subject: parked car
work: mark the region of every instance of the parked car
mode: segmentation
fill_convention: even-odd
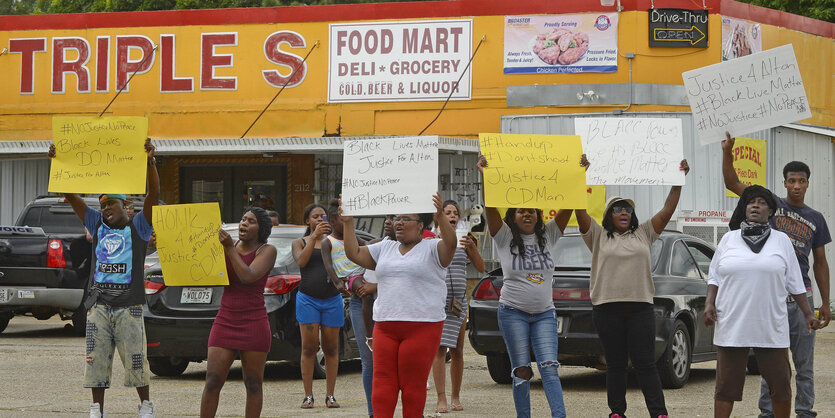
[[[0,333],[4,330],[13,316],[30,315],[39,320],[46,320],[58,314],[61,319],[72,321],[74,335],[84,336],[86,329],[86,311],[82,306],[90,274],[92,246],[87,240],[84,226],[63,196],[45,195],[36,197],[22,209],[14,225],[0,226]],[[90,196],[81,198],[86,205],[96,208],[100,206],[97,197]],[[131,196],[138,211],[142,208],[145,196]]]
[[[712,342],[713,328],[706,328],[702,318],[707,292],[707,278],[710,262],[715,250],[713,246],[691,235],[665,231],[652,246],[651,267],[656,294],[654,298],[656,321],[655,353],[659,372],[664,388],[681,388],[688,380],[691,363],[715,360],[716,348]],[[592,367],[605,370],[605,356],[593,322],[589,288],[590,270],[592,255],[579,234],[567,234],[557,242],[552,252],[555,263],[553,286],[553,302],[557,312],[559,341],[558,359],[561,364]],[[503,279],[501,268],[490,272],[475,288],[470,302],[469,337],[471,344],[478,353],[487,357],[488,370],[492,379],[498,383],[511,383],[511,369],[504,342],[498,328],[496,315]]]
[[[194,287],[169,287],[164,284],[161,266],[154,261],[156,255],[150,255],[146,260],[145,281],[146,303],[143,309],[148,348],[148,358],[151,371],[158,376],[174,376],[182,374],[190,362],[200,362],[207,359],[209,332],[219,308],[224,286]],[[301,336],[295,313],[295,301],[300,280],[300,271],[291,254],[291,242],[304,234],[305,226],[280,226],[273,228],[267,243],[276,246],[278,253],[274,267],[270,272],[264,289],[265,303],[267,309],[272,337],[271,350],[266,359],[273,361],[281,360],[299,364],[301,349]],[[350,299],[344,298],[345,324],[340,331],[339,357],[341,361],[360,358],[350,319],[348,305]],[[320,349],[314,368],[314,378],[325,378],[324,355]],[[361,231],[356,232],[361,239],[370,240],[375,237]],[[233,239],[237,238],[237,227],[226,228]]]
[[[91,245],[86,239],[84,226],[63,196],[38,196],[24,207],[14,225],[0,226],[0,333],[6,328],[13,316],[30,315],[40,320],[46,320],[57,314],[64,320],[72,320],[74,334],[81,336],[85,335],[86,311],[82,305],[86,285],[90,271]],[[83,198],[85,203],[94,207],[98,206],[97,198]]]

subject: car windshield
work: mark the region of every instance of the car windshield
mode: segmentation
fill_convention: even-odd
[[[560,238],[551,250],[552,256],[556,267],[591,267],[592,253],[587,247],[585,243],[579,235],[571,235]]]
[[[590,268],[592,260],[592,253],[588,248],[580,235],[569,235],[559,239],[551,251],[556,267],[586,267]],[[651,250],[652,254],[651,262],[653,271],[660,257],[661,251],[663,245],[661,240],[657,240],[653,242]]]

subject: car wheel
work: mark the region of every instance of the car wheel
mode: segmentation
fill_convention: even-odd
[[[81,307],[74,312],[71,319],[73,328],[72,333],[76,336],[82,337],[86,335],[87,311]]]
[[[756,358],[754,355],[749,355],[747,362],[747,370],[748,374],[753,375],[758,375],[761,373],[760,372]]]
[[[488,354],[487,359],[488,371],[493,381],[500,384],[509,384],[512,382],[511,371],[511,364],[507,354]]]
[[[690,345],[690,338],[688,329],[682,321],[676,320],[673,334],[667,348],[657,364],[660,377],[664,388],[679,388],[683,387],[689,377],[691,364]]]
[[[326,379],[325,357],[321,347],[316,354],[314,363],[313,368],[313,375],[314,379]]]
[[[158,376],[173,377],[181,375],[186,369],[189,363],[189,361],[180,358],[166,357],[155,357],[151,358],[148,358],[150,369],[154,374]]]
[[[9,323],[12,317],[12,315],[0,315],[0,333],[1,333],[5,330]]]

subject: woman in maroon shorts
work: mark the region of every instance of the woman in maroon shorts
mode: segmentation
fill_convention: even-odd
[[[267,275],[273,267],[277,254],[275,247],[265,244],[272,230],[272,221],[264,209],[253,207],[245,212],[239,224],[239,240],[235,243],[226,231],[219,230],[219,237],[224,249],[230,284],[224,290],[219,311],[214,321],[209,339],[206,381],[201,402],[200,417],[214,417],[218,406],[219,394],[225,382],[231,365],[239,351],[243,370],[243,377],[247,395],[245,417],[259,417],[262,409],[262,387],[264,368],[271,341],[270,327],[265,307],[263,293]]]

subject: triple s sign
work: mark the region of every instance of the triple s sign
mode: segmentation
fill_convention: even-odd
[[[292,75],[292,70],[300,65],[309,46],[304,36],[294,31],[282,30],[267,35],[261,42],[239,43],[239,32],[199,33],[199,48],[176,48],[178,34],[160,34],[156,39],[140,34],[96,36],[95,40],[79,36],[11,38],[7,52],[20,55],[20,95],[35,95],[35,73],[43,74],[45,61],[50,61],[50,90],[52,94],[62,94],[73,88],[80,93],[106,93],[119,90],[134,72],[140,75],[158,67],[160,92],[167,93],[215,90],[236,91],[239,85],[238,75],[247,78],[257,71],[266,85],[274,87],[296,87],[305,80],[309,63],[323,60],[315,53]],[[452,100],[468,100],[471,96],[471,70],[458,81],[468,62],[472,48],[472,19],[461,20],[404,21],[340,24],[330,24],[330,42],[323,42],[328,54],[328,102],[339,102],[429,100],[444,100],[452,93]],[[176,62],[199,58],[199,75],[177,69]],[[261,65],[242,65],[261,55],[268,61]],[[222,68],[225,76],[216,75],[216,70]]]
[[[238,45],[238,32],[201,33],[199,37],[200,73],[196,84],[194,75],[176,74],[177,52],[175,48],[176,34],[163,34],[159,36],[158,51],[154,51],[155,41],[144,35],[97,36],[93,46],[88,39],[80,36],[24,38],[13,38],[9,40],[9,54],[20,54],[20,94],[35,94],[34,76],[36,65],[40,68],[40,60],[51,59],[51,94],[61,94],[65,93],[65,81],[68,75],[74,75],[78,93],[106,93],[119,90],[134,72],[138,74],[146,73],[158,64],[160,71],[160,92],[194,92],[196,86],[200,90],[237,90],[238,80],[237,76],[223,77],[215,75],[215,68],[234,67],[234,55],[253,53],[251,46]],[[303,49],[307,46],[304,37],[292,31],[278,31],[267,36],[263,43],[263,54],[268,61],[280,67],[293,69],[303,61],[300,56],[278,48],[284,44],[293,49]],[[260,69],[264,81],[271,86],[280,87],[286,83],[291,72],[285,70],[286,77],[275,68]],[[306,65],[293,76],[287,87],[296,86],[304,80],[307,70]],[[215,50],[220,47],[235,47],[228,53],[220,53]],[[115,62],[111,56],[111,43],[115,44]],[[111,77],[111,64],[115,69],[115,84]],[[194,51],[188,51],[190,57]],[[124,90],[130,91],[127,85]]]

